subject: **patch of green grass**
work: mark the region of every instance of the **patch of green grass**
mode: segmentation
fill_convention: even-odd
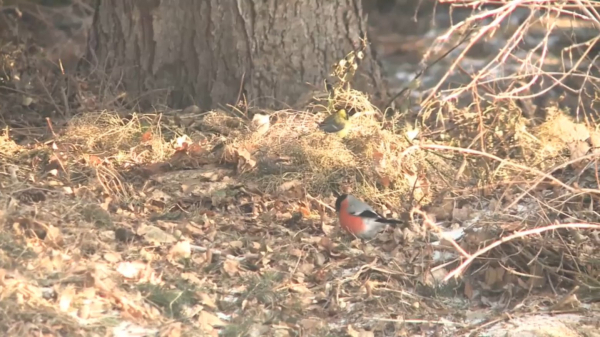
[[[4,336],[44,335],[62,336],[66,337],[88,335],[92,332],[81,326],[72,318],[65,314],[59,313],[52,308],[26,304],[24,305],[17,302],[14,296],[10,296],[0,301],[0,331],[2,331]],[[93,328],[94,333],[98,333],[102,335],[106,334],[106,328],[98,326]]]
[[[38,257],[36,253],[27,248],[24,243],[23,243],[13,235],[9,233],[4,232],[0,232],[0,264],[4,268],[8,269],[12,269],[18,267],[23,264],[18,261],[35,259]]]
[[[257,276],[251,277],[246,281],[248,285],[246,293],[241,298],[242,302],[244,300],[250,301],[255,300],[259,303],[264,305],[268,308],[271,308],[282,302],[289,295],[287,291],[277,291],[275,288],[283,281],[284,275],[277,272],[266,272],[261,277]]]
[[[221,336],[226,337],[231,337],[246,336],[251,327],[255,320],[251,317],[245,316],[243,320],[239,323],[235,324],[228,324],[220,333]]]
[[[186,318],[182,311],[184,308],[192,306],[198,302],[194,297],[194,293],[188,290],[170,289],[155,285],[149,284],[141,284],[136,287],[140,290],[147,300],[159,307],[163,312],[173,318]]]

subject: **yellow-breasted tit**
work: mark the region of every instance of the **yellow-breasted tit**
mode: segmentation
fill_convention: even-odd
[[[362,239],[373,239],[387,224],[394,226],[404,223],[400,220],[385,218],[378,214],[372,207],[351,195],[343,194],[336,199],[335,208],[338,214],[340,226],[347,231]]]
[[[319,124],[320,129],[327,133],[334,133],[343,138],[348,134],[350,127],[349,117],[345,109],[341,109],[327,117],[324,121]]]

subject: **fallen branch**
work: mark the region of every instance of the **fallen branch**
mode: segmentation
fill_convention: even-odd
[[[534,168],[519,164],[510,161],[485,152],[469,149],[441,145],[429,144],[424,145],[413,145],[402,152],[399,157],[401,159],[409,153],[418,149],[447,150],[483,156],[500,162],[506,165],[521,169],[525,171],[541,176],[530,188],[516,198],[507,206],[503,210],[507,210],[514,205],[545,178],[563,187],[573,193],[581,193],[600,194],[600,190],[596,189],[583,189],[571,187],[554,177],[549,173],[545,173]],[[554,168],[551,172],[576,162],[597,157],[595,154],[591,154],[568,161]]]
[[[577,228],[588,229],[600,229],[600,225],[581,223],[575,223],[573,224],[559,224],[547,226],[515,233],[509,236],[505,237],[478,251],[465,260],[461,265],[446,276],[443,281],[447,281],[453,277],[457,277],[479,256],[502,244],[517,238],[519,238],[534,234],[538,234],[546,231],[558,229],[569,228],[573,229]]]

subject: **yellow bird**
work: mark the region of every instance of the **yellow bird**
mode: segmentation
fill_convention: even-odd
[[[327,117],[324,121],[319,124],[319,129],[323,130],[326,133],[334,133],[343,138],[347,135],[350,129],[350,124],[348,115],[345,109],[341,109]]]

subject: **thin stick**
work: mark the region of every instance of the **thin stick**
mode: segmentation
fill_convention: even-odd
[[[402,319],[390,319],[375,317],[367,318],[367,320],[379,321],[384,322],[391,322],[411,324],[433,324],[453,326],[468,327],[467,324],[449,321],[441,320],[434,321],[434,320],[409,319],[408,320]]]
[[[600,194],[600,190],[594,189],[579,189],[569,186],[548,173],[545,173],[534,168],[512,162],[501,158],[491,154],[475,150],[441,145],[430,144],[426,145],[414,145],[403,151],[400,155],[400,159],[411,152],[420,149],[424,149],[447,150],[479,155],[496,160],[504,164],[530,172],[535,174],[541,176],[529,189],[514,200],[511,204],[504,208],[506,210],[513,206],[519,200],[523,197],[545,178],[563,187],[569,191],[574,193],[583,192],[587,193]],[[593,154],[578,158],[577,158],[562,164],[552,170],[553,171],[566,166],[572,163],[586,159],[595,157],[598,155]]]
[[[445,282],[453,277],[457,277],[461,273],[479,256],[502,244],[517,238],[521,238],[529,235],[536,234],[551,230],[567,228],[574,229],[574,228],[591,229],[600,229],[600,225],[596,225],[584,223],[573,223],[571,224],[561,224],[551,225],[546,227],[542,227],[524,231],[515,233],[512,235],[503,238],[480,250],[473,254],[458,267],[446,276],[443,281]]]
[[[315,201],[321,205],[335,212],[336,211],[335,208],[331,207],[331,206],[324,203],[323,202],[307,193],[306,196],[309,199]]]
[[[412,86],[415,81],[419,78],[429,69],[446,57],[465,42],[470,36],[467,32],[464,37],[455,45],[442,54],[442,55],[435,60],[424,68],[417,72],[413,78],[406,87],[405,87],[392,97],[384,107],[384,112],[389,108],[390,108],[392,103]]]
[[[427,214],[417,209],[414,209],[411,211],[420,215],[424,218],[424,223],[432,230],[438,233],[441,238],[451,243],[457,251],[458,251],[467,259],[471,258],[471,255],[466,252],[463,248],[458,245],[454,239],[447,234],[431,221],[427,215]]]

